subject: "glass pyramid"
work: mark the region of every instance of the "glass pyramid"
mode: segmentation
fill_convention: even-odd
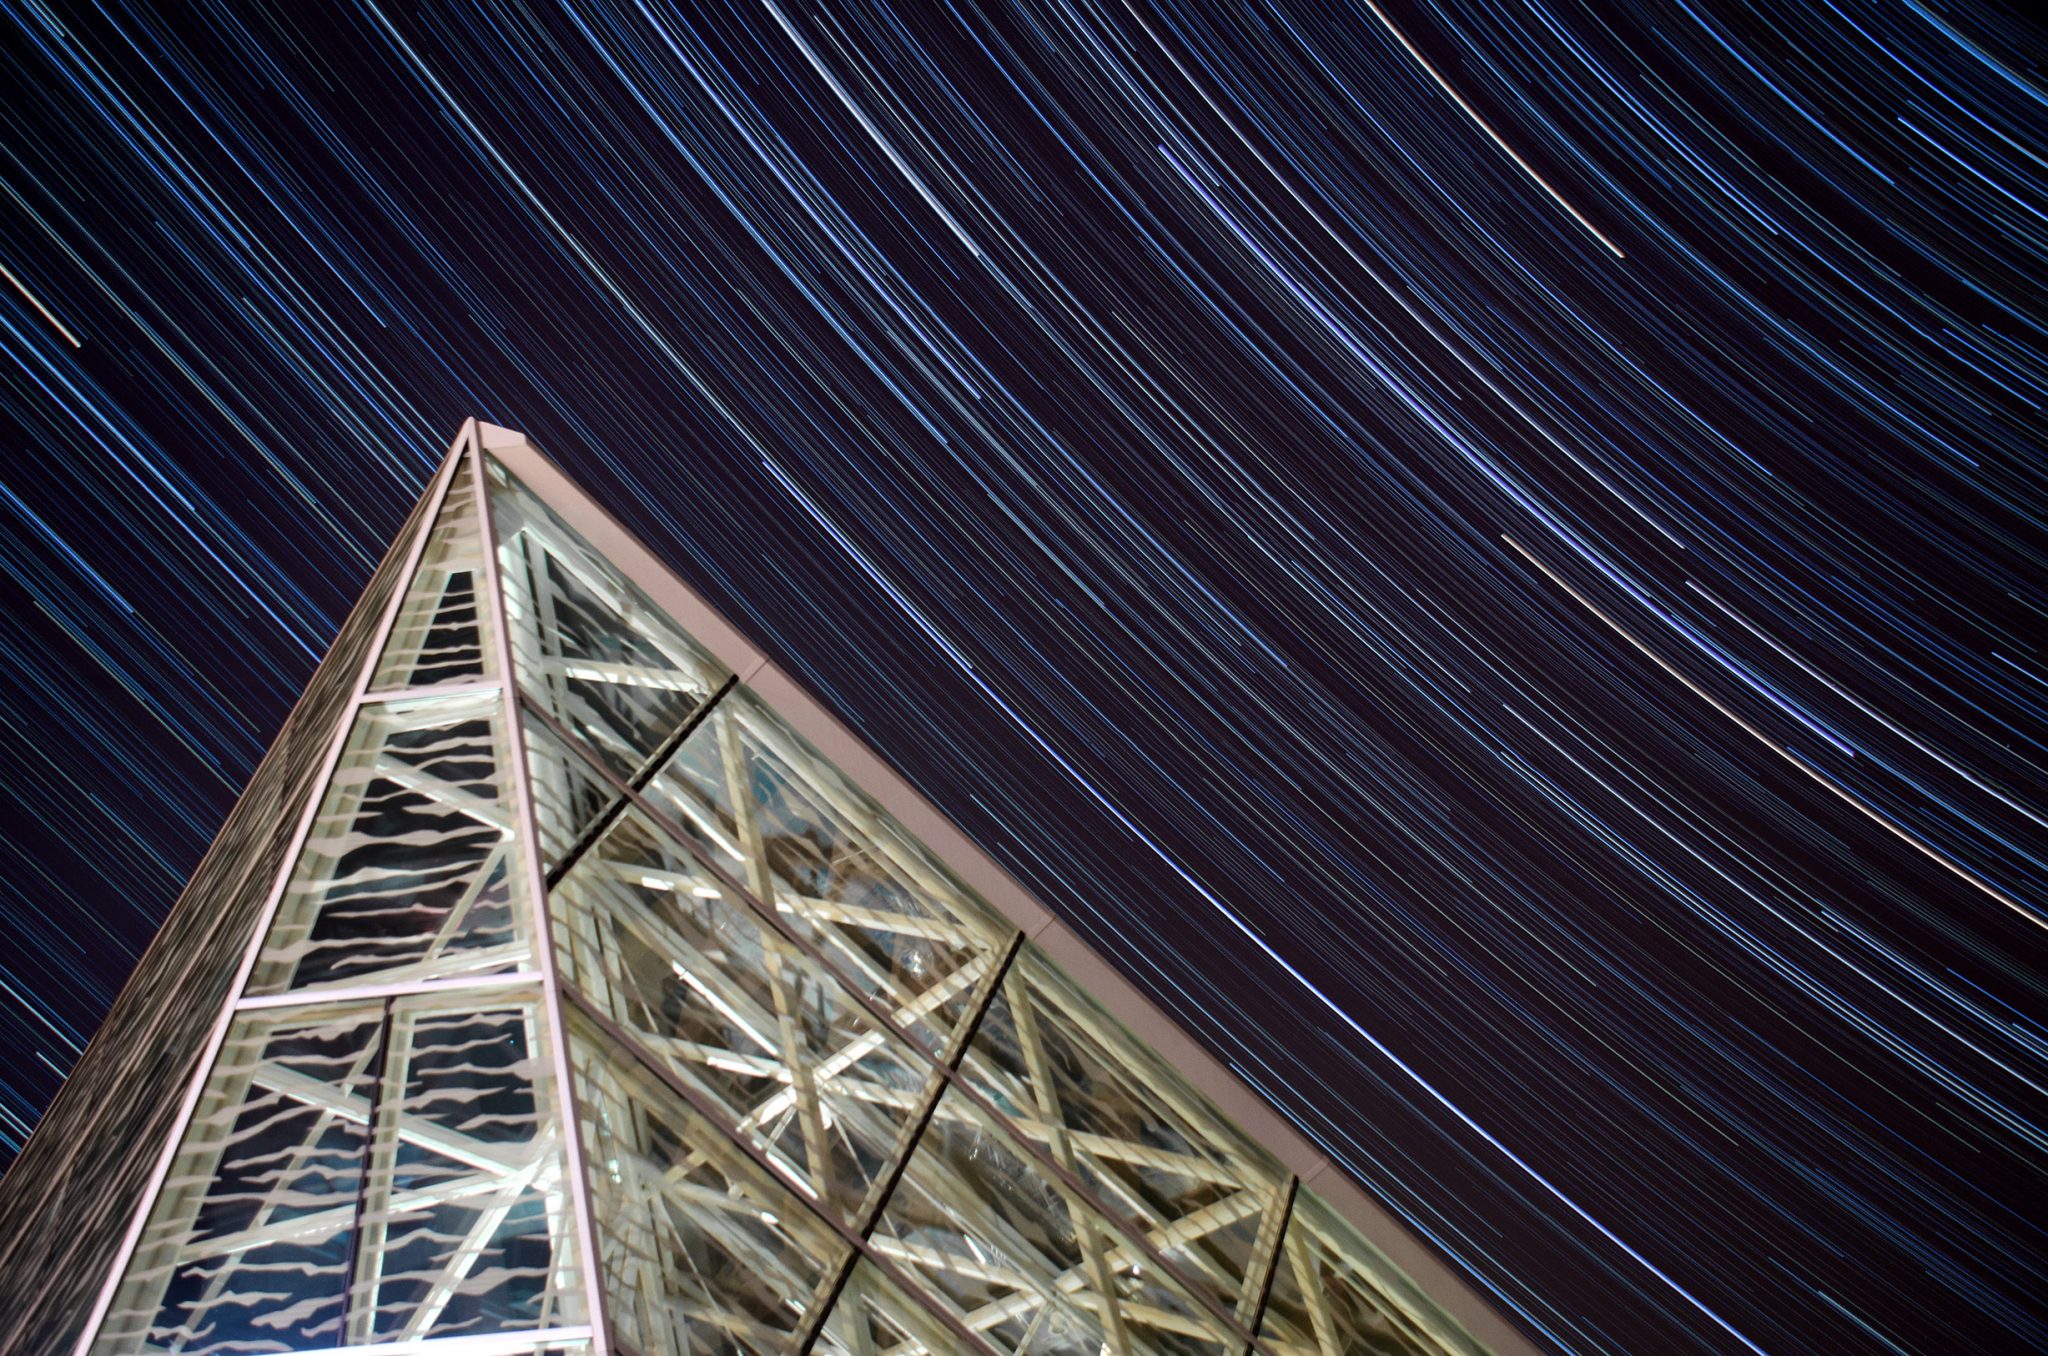
[[[503,1356],[513,1353],[1176,1356],[1478,1353],[1488,1349],[1366,1239],[1361,1223],[1423,1263],[1433,1292],[1503,1351],[1523,1344],[1241,1085],[1148,1007],[512,432],[468,424],[322,675],[322,701],[293,730],[296,788],[230,820],[239,885],[188,891],[166,932],[193,931],[195,908],[224,920],[203,959],[221,972],[210,1032],[181,1017],[152,965],[192,972],[189,955],[146,959],[124,1033],[96,1042],[79,1072],[119,1102],[109,1074],[135,1030],[159,1032],[185,1088],[153,1086],[167,1110],[124,1120],[61,1100],[52,1117],[76,1128],[82,1172],[100,1161],[120,1199],[88,1225],[109,1241],[66,1253],[92,1285],[68,1289],[36,1264],[0,1283],[0,1307],[27,1315],[6,1348],[107,1356],[325,1351]],[[58,1179],[5,1186],[47,1202],[91,1187]],[[105,1144],[114,1132],[145,1141],[148,1173]]]

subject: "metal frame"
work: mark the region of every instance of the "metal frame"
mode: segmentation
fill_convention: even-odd
[[[1120,1024],[1161,1056],[1216,1108],[1274,1155],[1287,1169],[1483,1346],[1502,1356],[1537,1356],[1536,1347],[1408,1227],[1349,1178],[1321,1148],[1056,917],[940,811],[781,668],[518,431],[485,424],[478,431],[483,447],[768,705],[800,736],[833,763],[958,877],[1038,945]]]
[[[659,1061],[647,1053],[626,1032],[576,990],[567,990],[570,1001],[620,1048],[633,1056],[637,1066],[647,1071],[702,1118],[724,1133],[729,1144],[750,1159],[756,1168],[773,1178],[787,1179],[787,1170],[734,1129],[721,1124],[723,1117],[718,1108]],[[813,1198],[799,1191],[792,1193],[817,1221],[838,1235],[851,1250],[845,1264],[848,1271],[865,1258],[914,1300],[920,1297],[918,1288],[893,1261],[872,1246],[864,1232],[853,1229],[829,1210],[818,1207]],[[986,1356],[997,1356],[950,1313],[927,1304],[927,1311],[961,1340]],[[831,1310],[829,1301],[815,1305],[815,1322],[798,1351],[809,1351]]]
[[[1503,1356],[1533,1350],[1256,1095],[1147,1001],[515,434],[470,421],[445,458],[242,961],[141,1202],[75,1351],[87,1356],[139,1246],[237,1018],[290,1023],[326,1008],[381,1024],[339,1087],[264,1063],[227,1073],[320,1113],[271,1191],[293,1181],[327,1124],[364,1125],[370,1158],[355,1192],[346,1279],[379,1250],[395,1198],[368,1209],[373,1180],[392,1180],[398,1136],[476,1171],[440,1184],[409,1211],[495,1190],[403,1341],[376,1342],[375,1314],[352,1316],[344,1285],[342,1352],[485,1356],[586,1339],[594,1356],[635,1356],[611,1331],[604,1227],[585,1134],[584,1059],[637,1070],[717,1137],[677,1167],[737,1152],[843,1246],[799,1311],[792,1350],[809,1353],[843,1305],[858,1306],[865,1264],[965,1347],[987,1352],[979,1332],[1021,1322],[1026,1340],[1057,1311],[1094,1317],[1105,1356],[1137,1356],[1140,1327],[1195,1336],[1234,1356],[1289,1353],[1257,1335],[1280,1280],[1314,1289],[1317,1261],[1295,1202],[1305,1189],[1398,1259]],[[383,755],[363,775],[499,832],[419,959],[284,992],[248,992],[359,718],[371,707],[489,698],[503,759],[494,803]],[[534,1094],[558,1122],[529,1161],[400,1117],[418,1004],[459,996],[525,995],[527,1042],[551,1046]],[[543,1184],[555,1272],[546,1294],[581,1292],[590,1322],[486,1337],[422,1337],[506,1216],[507,1186],[524,1191],[550,1151],[567,1181]],[[467,464],[480,560],[468,564],[485,677],[384,690],[372,688],[454,483]],[[987,1263],[972,1239],[1012,1227],[978,1202],[941,1147],[964,1130],[985,1136],[1057,1201],[1080,1252],[1054,1276]],[[692,988],[662,1002],[705,1002],[746,1040],[708,1044],[621,1021],[635,976],[611,974],[623,925]],[[749,995],[662,918],[615,913],[622,888],[730,899],[752,922]],[[504,960],[489,947],[443,955],[487,880],[502,877],[512,913],[530,932],[529,968],[478,974]],[[829,853],[847,848],[877,883],[840,898],[836,865],[808,886],[771,869],[767,813],[788,852],[818,814]],[[1399,1337],[1428,1353],[1476,1350],[1400,1285],[1382,1287],[1376,1263],[1357,1273]],[[833,1136],[875,1133],[902,1116],[858,1207],[828,1199]],[[556,608],[611,610],[619,627],[649,601],[682,635],[635,623],[623,651],[565,646]],[[893,1203],[933,1201],[957,1236],[972,1258],[877,1233]],[[797,1038],[806,983],[863,1031],[830,1054]],[[942,978],[901,986],[893,940],[879,969],[858,940],[883,936],[960,959]],[[696,877],[610,860],[605,844],[630,818]],[[499,537],[490,466],[503,465],[553,518],[520,511],[520,541]],[[610,1145],[621,1130],[656,1151],[625,1092],[593,1083]],[[741,1113],[700,1079],[715,1068],[778,1091]],[[762,1254],[707,1201],[688,1219],[738,1258]],[[599,752],[568,719],[617,744],[614,717],[650,746],[629,778],[618,746]],[[922,1079],[897,1088],[850,1072],[886,1043],[887,1057]],[[758,800],[748,758],[771,760],[798,807]],[[931,1296],[940,1271],[973,1281],[980,1307],[956,1312]],[[625,693],[701,693],[674,730],[645,727],[666,700]],[[310,1214],[273,1228],[269,1201],[238,1238],[305,1237]],[[1327,1355],[1338,1338],[1325,1297],[1309,1294],[1313,1341]],[[691,789],[669,771],[709,757],[721,784]],[[611,799],[587,824],[563,824],[563,809],[597,794]],[[943,1007],[958,1014],[938,1049],[916,1035]],[[657,1248],[658,1217],[634,1228],[636,1256]],[[676,646],[701,645],[727,674],[721,682]],[[613,952],[598,965],[574,957],[609,935]],[[543,782],[535,738],[560,746]],[[563,1274],[562,1239],[578,1247],[573,1283]],[[523,561],[515,610],[503,568]],[[545,863],[546,829],[557,830],[561,860]],[[1008,1014],[1000,1035],[984,1035],[998,1006]],[[751,1323],[692,1312],[688,1321]]]
[[[1130,1342],[1122,1335],[1108,1255],[1092,1230],[1103,1226],[1117,1234],[1119,1268],[1130,1265],[1129,1253],[1171,1278],[1246,1350],[1260,1349],[1249,1324],[1214,1299],[1206,1286],[1195,1284],[1161,1251],[1160,1242],[1176,1248],[1194,1240],[1203,1228],[1216,1227],[1217,1219],[1196,1222],[1191,1218],[1154,1230],[1138,1230],[1080,1178],[1068,1134],[1055,1125],[1043,1136],[1027,1132],[954,1067],[921,1044],[901,1025],[896,1014],[868,997],[840,965],[794,928],[777,906],[766,902],[714,857],[696,845],[688,830],[630,785],[584,753],[572,734],[522,694],[529,715],[547,726],[559,740],[586,758],[586,769],[604,777],[625,800],[749,908],[793,950],[799,951],[841,982],[852,1002],[864,1008],[871,1019],[908,1049],[923,1057],[943,1084],[968,1100],[992,1123],[1008,1131],[1014,1143],[1087,1216],[1101,1222],[1089,1225],[1089,1280],[1108,1301],[1110,1349],[1119,1356],[1127,1356]],[[666,1064],[607,1018],[605,1023],[622,1047],[665,1079],[674,1079]],[[720,1114],[705,1112],[706,1119],[748,1152],[757,1153],[750,1140]],[[1099,1145],[1141,1160],[1158,1153],[1138,1144]],[[1008,939],[1002,968],[1007,978],[1009,962],[1026,939],[1019,930]],[[1042,1074],[1034,1080],[1041,1095],[1051,1095],[1050,1078]],[[1291,1197],[1295,1182],[1273,1182],[1271,1189]],[[564,986],[568,996],[582,1007],[590,1002],[572,986]],[[793,1176],[785,1164],[774,1164],[785,1180]],[[1064,1149],[1040,1149],[1040,1137]],[[745,1058],[741,1052],[723,1051],[727,1057]],[[990,1001],[1001,986],[988,988]],[[978,1024],[986,1007],[971,1018]],[[759,854],[749,854],[749,862],[759,862]],[[1036,1056],[1042,1070],[1044,1054]]]
[[[590,1205],[574,1078],[570,1073],[568,1037],[562,1014],[560,986],[555,967],[548,884],[541,863],[541,837],[533,799],[509,619],[500,576],[500,560],[483,453],[479,445],[472,485],[477,500],[484,559],[484,602],[496,624],[493,629],[511,753],[511,774],[518,819],[528,850],[522,854],[545,1010],[550,1028],[557,1101],[564,1119],[562,1138],[569,1179],[569,1196],[580,1236],[579,1261],[591,1314],[594,1356],[608,1356],[609,1331],[605,1316],[606,1293],[598,1270],[596,1221]]]
[[[594,1356],[608,1353],[601,1308],[590,1321],[492,1336],[431,1337],[432,1326],[516,1204],[537,1190],[545,1201],[559,1178],[566,1214],[549,1207],[547,1230],[559,1266],[566,1238],[578,1249],[574,1293],[596,1306],[603,1302],[587,1241],[592,1229],[570,1095],[559,1002],[552,987],[544,888],[538,872],[533,823],[504,610],[497,582],[481,446],[474,421],[465,424],[429,485],[420,519],[293,833],[268,890],[240,965],[117,1256],[76,1345],[79,1356],[92,1349],[166,1192],[166,1181],[208,1092],[230,1111],[256,1092],[317,1113],[302,1143],[287,1152],[269,1190],[287,1194],[262,1203],[246,1228],[168,1253],[165,1286],[187,1256],[224,1258],[193,1310],[202,1315],[223,1294],[248,1249],[318,1241],[344,1230],[350,1242],[341,1274],[342,1341],[348,1350],[461,1352],[532,1351],[540,1340],[589,1341]],[[417,709],[416,725],[402,715],[378,733],[428,732],[445,719],[493,720],[504,755],[496,775],[510,795],[501,809],[378,751],[369,757],[360,776],[499,832],[498,844],[482,850],[420,962],[377,969],[367,983],[316,983],[272,993],[249,991],[258,965],[278,966],[279,923],[323,818],[349,820],[353,809],[328,803],[340,792],[339,767],[369,712],[405,712]],[[450,1020],[432,999],[466,996],[516,1002],[486,1005],[478,1021],[519,1024],[518,1009],[531,1005],[546,1033],[527,1020],[527,1046],[550,1044],[552,1067],[535,1107],[556,1107],[524,1156],[407,1117],[402,1101],[418,1023]],[[475,559],[461,561],[473,591],[479,661],[497,674],[424,686],[375,687],[398,620],[410,604],[444,514],[459,511],[451,492],[466,472],[474,517],[453,525],[456,547],[473,546]],[[358,1261],[377,1257],[390,1212],[417,1213],[465,1199],[479,1201],[466,1237],[440,1256],[441,1281],[429,1284],[400,1341],[376,1338],[374,1299],[364,1313],[352,1312]],[[267,1061],[229,1071],[221,1067],[222,1048],[239,1021],[315,1022],[328,1012],[338,1024],[371,1009],[381,1012],[375,1036],[336,1087]],[[334,1126],[359,1125],[366,1154],[351,1202],[271,1224],[301,1169],[319,1161],[315,1146]],[[491,880],[503,875],[512,925],[528,933],[531,943],[439,957]],[[393,1195],[399,1139],[475,1171]],[[429,1005],[394,1022],[394,1003]],[[529,960],[534,968],[505,972],[505,961]],[[559,1134],[559,1166],[549,1165],[554,1134]],[[444,592],[428,603],[429,616],[449,600]],[[185,1205],[197,1212],[208,1198],[203,1191]],[[508,872],[508,852],[520,857],[519,872]],[[345,1089],[365,1083],[366,1101]]]

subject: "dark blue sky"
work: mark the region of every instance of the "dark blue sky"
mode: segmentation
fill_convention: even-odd
[[[0,795],[15,868],[0,880],[0,1146],[18,1147],[142,949],[463,417],[524,428],[1060,911],[1556,1352],[2003,1352],[2048,1346],[2042,1198],[2048,1154],[2044,401],[2048,401],[2048,43],[2006,13],[1970,7],[1420,6],[734,6],[691,15],[648,2],[468,8],[197,4],[181,16],[15,5],[1,22],[0,581]]]

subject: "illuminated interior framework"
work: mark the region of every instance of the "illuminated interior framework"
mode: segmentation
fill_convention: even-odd
[[[1085,991],[1053,958],[1047,917],[992,904],[816,749],[820,720],[709,612],[575,491],[517,433],[469,424],[429,490],[420,529],[328,741],[329,751],[169,1141],[76,1349],[83,1353],[237,1353],[344,1348],[457,1356],[582,1351],[668,1356],[723,1352],[1184,1354],[1476,1353],[1486,1350],[1356,1228],[1355,1188],[1306,1166],[1308,1149],[1238,1128],[1256,1108],[1225,1116],[1213,1061],[1163,1058],[1135,1035],[1132,991]]]

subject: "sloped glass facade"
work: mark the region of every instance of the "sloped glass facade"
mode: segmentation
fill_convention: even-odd
[[[406,580],[407,561],[430,505],[424,498],[408,519],[161,929],[0,1187],[0,1350],[32,1356],[69,1354],[86,1327],[167,1140],[176,1133],[183,1096],[222,1008],[229,1000],[253,929],[293,842],[294,830],[319,786],[325,758],[375,643],[388,603]]]
[[[1478,1353],[1481,1348],[1346,1222],[832,764],[471,435],[435,481],[431,518],[361,670],[192,1092],[79,1349],[103,1355],[353,1350],[474,1355],[597,1350],[640,1356],[799,1352],[1190,1356]]]

